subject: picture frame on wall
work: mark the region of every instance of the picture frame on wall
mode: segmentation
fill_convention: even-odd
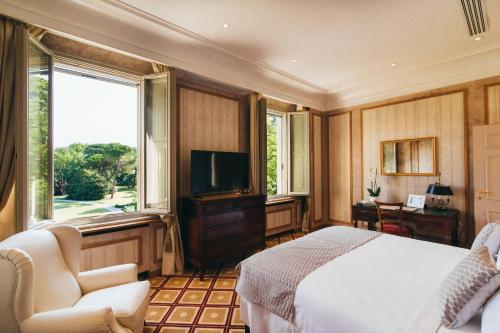
[[[408,207],[423,209],[425,207],[426,197],[425,195],[411,194],[409,194],[406,207],[407,206]]]

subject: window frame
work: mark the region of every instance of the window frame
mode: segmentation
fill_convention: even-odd
[[[140,177],[138,177],[138,205],[141,212],[148,215],[167,215],[171,214],[172,208],[172,175],[171,168],[172,160],[171,156],[172,152],[173,135],[172,126],[172,104],[171,100],[172,82],[172,77],[171,72],[167,72],[143,76],[141,80],[139,104],[139,118],[138,125],[139,143],[141,148],[139,154],[140,158],[139,163],[139,167],[142,171]],[[167,198],[167,208],[146,208],[147,176],[146,157],[146,127],[145,118],[146,120],[145,107],[146,100],[145,98],[146,80],[160,79],[167,78],[166,93],[166,99],[167,143],[167,162],[166,166]]]
[[[22,128],[20,130],[25,141],[24,146],[21,151],[22,157],[22,174],[23,180],[21,194],[24,199],[20,204],[19,210],[21,213],[20,219],[24,230],[31,228],[40,224],[45,224],[53,219],[53,185],[54,181],[53,166],[53,96],[54,60],[54,53],[39,41],[31,36],[28,36],[27,49],[29,49],[30,44],[48,56],[48,71],[49,79],[47,96],[48,100],[47,104],[48,112],[48,128],[47,151],[47,175],[48,189],[47,218],[34,222],[30,221],[29,202],[30,199],[29,166],[30,161],[29,156],[29,91],[29,51],[26,55],[27,59],[26,78],[25,84],[26,90],[26,107],[23,111],[22,122]]]
[[[288,192],[286,193],[290,196],[306,196],[310,195],[310,135],[309,131],[310,129],[310,116],[309,112],[304,111],[288,112],[287,115],[287,138],[288,148],[287,157],[288,161],[287,166],[288,167],[287,172],[288,173],[287,186]],[[293,134],[292,131],[292,122],[291,118],[296,117],[304,117],[305,124],[304,129],[305,130],[304,135],[305,141],[304,150],[305,163],[304,167],[305,187],[305,191],[294,191],[292,187],[292,179],[294,171],[293,169],[294,167],[292,160],[292,146],[291,142]]]
[[[281,176],[279,177],[281,181],[282,193],[278,193],[274,195],[268,195],[268,201],[272,201],[275,199],[283,198],[284,196],[288,196],[288,159],[287,155],[288,149],[287,135],[288,131],[288,123],[287,112],[282,111],[269,107],[268,107],[266,111],[266,127],[267,125],[267,116],[269,115],[276,116],[281,118],[281,145],[280,143],[281,149]],[[267,139],[266,141],[266,150],[267,148]],[[266,189],[266,195],[267,193],[267,187]]]
[[[167,77],[167,108],[166,112],[167,122],[167,146],[167,157],[172,153],[172,128],[171,123],[172,119],[171,104],[171,72],[144,76],[140,76],[97,65],[79,60],[54,54],[35,39],[30,37],[30,41],[32,41],[50,55],[51,63],[51,76],[49,92],[49,129],[48,133],[49,151],[48,167],[50,192],[49,196],[50,218],[30,223],[27,212],[23,214],[24,229],[38,229],[54,223],[65,223],[81,225],[109,223],[123,223],[140,218],[150,218],[150,215],[170,214],[172,206],[171,182],[172,178],[171,171],[172,158],[167,158],[167,209],[145,209],[145,182],[146,178],[145,141],[144,83],[146,79]],[[113,213],[62,220],[55,220],[53,205],[54,196],[53,189],[54,176],[53,161],[54,156],[53,147],[53,137],[54,133],[52,100],[53,96],[53,79],[55,71],[79,73],[87,74],[106,81],[137,86],[137,156],[136,160],[137,174],[137,204],[138,210],[134,212]],[[27,208],[28,190],[27,186],[23,186],[23,206]],[[26,155],[24,163],[24,173],[27,174],[29,160]],[[29,130],[27,122],[24,126],[25,137],[28,138]],[[25,111],[27,116],[29,112],[28,106]],[[26,141],[26,152],[28,149],[28,141]]]

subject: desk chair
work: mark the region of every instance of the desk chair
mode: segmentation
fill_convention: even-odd
[[[414,238],[414,233],[412,229],[402,224],[403,218],[403,203],[387,203],[375,201],[377,209],[378,215],[381,228],[381,232],[400,236]]]

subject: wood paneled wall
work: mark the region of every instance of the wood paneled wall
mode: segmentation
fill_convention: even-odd
[[[500,124],[500,84],[496,84],[494,85],[490,85],[486,87],[486,95],[487,121],[488,124]]]
[[[441,174],[441,183],[452,186],[454,194],[450,206],[461,210],[461,216],[465,216],[466,206],[467,175],[465,153],[466,140],[465,125],[464,92],[444,95],[362,110],[362,122],[363,162],[362,166],[363,178],[362,193],[368,187],[370,182],[368,170],[378,168],[380,173],[380,141],[412,138],[437,137],[437,159],[438,170]],[[424,194],[429,184],[434,183],[438,180],[438,176],[378,176],[378,182],[382,189],[381,200],[391,202],[406,202],[409,194]],[[464,230],[463,226],[460,230]]]
[[[327,115],[332,115],[347,112],[351,113],[352,120],[351,133],[352,163],[351,169],[352,177],[352,199],[354,203],[366,197],[365,183],[366,179],[366,155],[379,161],[378,155],[374,157],[364,150],[368,149],[369,141],[365,142],[363,138],[371,133],[372,129],[365,126],[379,126],[379,131],[386,131],[389,126],[397,126],[397,135],[413,134],[418,135],[431,131],[434,126],[431,118],[424,117],[421,112],[414,111],[424,109],[431,117],[436,114],[431,111],[433,103],[439,103],[435,106],[447,108],[447,103],[458,103],[458,97],[450,98],[457,93],[462,93],[463,116],[456,117],[466,121],[463,127],[464,139],[457,142],[445,141],[439,148],[440,159],[444,159],[441,163],[450,164],[454,159],[451,154],[459,154],[466,162],[462,165],[466,189],[457,188],[465,197],[453,196],[453,205],[465,207],[462,217],[466,224],[465,230],[462,230],[461,239],[463,245],[470,244],[474,238],[475,233],[474,212],[474,193],[475,189],[472,174],[473,170],[472,153],[472,127],[478,125],[492,124],[499,120],[500,108],[500,76],[488,78],[418,93],[331,111]],[[408,189],[397,193],[396,197],[404,197],[404,193],[413,189],[420,190],[424,180],[417,180],[405,177],[390,177],[389,183],[382,188],[382,194],[387,186]],[[329,145],[329,159],[330,173],[346,166],[342,165],[332,166],[332,160],[340,147]],[[443,176],[442,183],[460,181],[457,174],[462,174],[459,170],[449,171],[447,176]],[[445,136],[449,136],[445,131],[460,132],[458,121],[453,114],[453,119],[449,120],[453,127],[449,129],[443,128]],[[418,126],[412,127],[410,123],[427,123],[428,131]],[[406,114],[396,119],[391,117],[397,113]],[[333,195],[333,189],[329,189],[329,197]],[[431,178],[426,181],[434,181],[437,177]],[[439,114],[445,114],[444,110],[439,110]],[[333,135],[329,128],[329,137]],[[381,116],[380,120],[372,119]],[[443,172],[441,164],[438,168]],[[439,96],[449,96],[444,99]],[[439,124],[435,118],[434,124]]]
[[[178,92],[178,106],[179,110],[178,117],[178,141],[179,149],[178,168],[179,196],[190,195],[191,191],[190,173],[191,167],[191,150],[207,150],[237,152],[248,152],[248,128],[245,127],[248,119],[248,113],[239,100],[194,89],[180,86]]]
[[[351,154],[351,113],[345,111],[344,113],[328,115],[328,144],[329,194],[328,198],[329,214],[329,219],[330,223],[350,223],[351,219],[352,187]]]
[[[124,230],[94,234],[83,231],[84,235],[82,243],[82,249],[80,253],[80,270],[85,271],[128,263],[134,263],[138,265],[139,272],[146,272],[144,271],[158,272],[161,268],[163,249],[166,227],[162,221],[152,222],[141,227]]]
[[[328,214],[327,197],[328,193],[327,188],[328,172],[326,164],[327,144],[327,128],[325,114],[319,111],[311,110],[309,119],[310,147],[310,198],[311,196],[309,211],[310,209],[310,216],[311,230],[316,229],[328,223]]]

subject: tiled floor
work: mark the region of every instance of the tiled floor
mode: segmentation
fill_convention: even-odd
[[[236,275],[234,269],[237,262],[223,264],[206,272],[204,281],[200,281],[194,270],[188,270],[184,274],[167,278],[161,277],[151,279],[151,303],[146,316],[146,326],[144,332],[151,333],[244,333],[244,325],[239,319],[239,298],[234,289],[236,285]],[[266,240],[266,246],[270,247],[303,236],[301,232],[291,232],[272,237]]]

